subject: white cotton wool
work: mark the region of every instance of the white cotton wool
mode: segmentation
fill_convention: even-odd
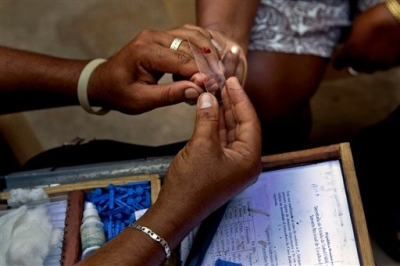
[[[63,233],[61,229],[56,228],[51,224],[49,215],[47,214],[47,210],[45,206],[39,206],[33,209],[29,209],[16,223],[12,235],[12,240],[6,253],[6,261],[7,265],[42,265],[51,247],[61,240]]]
[[[13,208],[15,208],[25,204],[31,202],[48,198],[48,196],[44,190],[43,188],[39,187],[38,188],[26,189],[21,188],[9,190],[9,196],[7,202],[7,204]]]
[[[10,245],[12,238],[12,234],[14,230],[14,227],[17,221],[24,215],[27,210],[27,207],[28,206],[24,205],[17,209],[13,209],[9,211],[5,214],[0,217],[0,265],[3,266],[7,266],[5,259],[6,255],[5,255]]]

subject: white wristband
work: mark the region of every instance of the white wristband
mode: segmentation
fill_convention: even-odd
[[[154,240],[160,243],[163,248],[164,248],[166,255],[166,260],[168,260],[169,259],[171,255],[171,251],[168,244],[165,240],[148,228],[143,226],[138,225],[134,223],[128,226],[128,228],[131,228],[136,229],[148,235]]]
[[[102,115],[103,115],[109,112],[109,110],[108,109],[100,108],[100,109],[96,111],[90,106],[87,93],[87,89],[90,77],[93,71],[101,64],[107,61],[108,60],[102,59],[94,59],[88,63],[82,71],[79,78],[78,83],[77,94],[78,92],[78,99],[80,104],[85,111],[91,114]]]

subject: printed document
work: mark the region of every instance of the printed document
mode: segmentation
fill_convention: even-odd
[[[256,183],[249,187],[230,202],[221,223],[204,259],[203,265],[214,266],[217,259],[249,265],[359,265],[355,236],[353,230],[341,166],[338,160],[263,172],[259,177]],[[194,236],[189,236],[182,244],[181,253],[183,262],[190,248],[190,240]]]

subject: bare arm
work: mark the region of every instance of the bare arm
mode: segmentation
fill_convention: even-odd
[[[228,0],[224,1],[202,0],[196,0],[196,20],[197,25],[210,31],[211,36],[218,44],[217,48],[221,55],[222,62],[225,68],[224,74],[227,78],[231,76],[236,76],[244,87],[247,76],[247,64],[246,55],[251,31],[259,3],[259,0]]]
[[[339,69],[350,66],[357,71],[371,73],[380,70],[386,70],[400,65],[400,24],[389,11],[385,4],[381,3],[362,13],[355,18],[352,29],[348,38],[340,49],[337,50],[333,57],[333,65]],[[398,2],[400,6],[400,0]]]
[[[215,30],[220,32],[237,42],[244,50],[246,53],[250,35],[250,31],[252,27],[260,0],[231,0],[225,1],[203,0],[196,0],[196,22],[198,26],[211,30]]]
[[[201,79],[197,74],[198,70],[187,41],[182,42],[177,50],[169,49],[174,38],[189,39],[198,47],[208,47],[212,46],[209,33],[203,29],[189,24],[185,26],[167,31],[143,30],[124,47],[104,63],[98,66],[90,77],[87,90],[90,105],[99,106],[129,114],[139,114],[160,107],[196,99],[203,92]],[[8,48],[0,47],[0,114],[37,109],[78,104],[77,87],[79,75],[89,60],[70,60]],[[164,73],[178,74],[185,79],[169,84],[157,84]]]
[[[0,114],[4,113],[21,111],[59,106],[73,105],[78,103],[76,95],[76,88],[79,75],[87,61],[79,60],[67,60],[59,58],[37,54],[30,52],[17,50],[4,47],[0,47],[1,60],[0,61]]]

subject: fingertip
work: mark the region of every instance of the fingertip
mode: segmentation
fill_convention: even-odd
[[[216,104],[216,100],[214,96],[211,94],[206,92],[206,93],[201,94],[198,100],[198,105],[199,109],[206,109],[211,107],[215,105]]]
[[[191,81],[197,85],[201,87],[204,86],[205,81],[206,77],[206,75],[201,73],[197,73],[193,75],[190,80]]]
[[[233,76],[232,76],[228,78],[226,82],[229,88],[231,88],[233,86],[237,86],[241,87],[240,84],[240,83],[237,77]]]
[[[185,90],[184,93],[186,99],[191,101],[195,100],[200,96],[201,92],[200,92],[194,88],[189,88]]]
[[[207,139],[213,138],[218,136],[219,116],[219,108],[218,103],[215,97],[210,93],[206,92],[201,94],[197,101],[196,116],[195,127],[193,136],[197,136],[197,137],[201,136]]]

